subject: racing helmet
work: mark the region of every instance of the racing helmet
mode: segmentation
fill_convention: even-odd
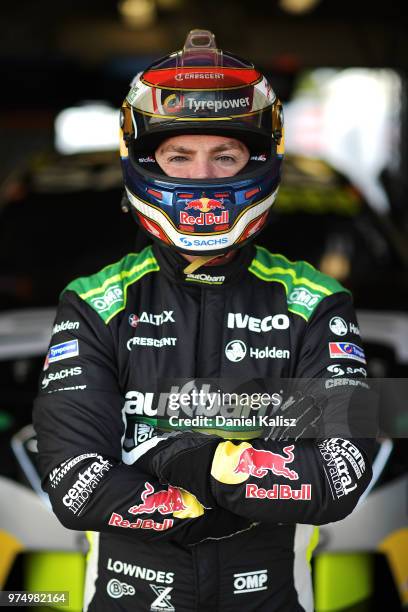
[[[218,255],[242,246],[255,237],[264,226],[278,191],[284,149],[283,116],[282,106],[267,79],[250,62],[217,48],[214,35],[208,30],[192,30],[188,35],[183,49],[160,59],[134,78],[120,113],[120,151],[126,196],[124,208],[130,210],[134,218],[151,237],[181,252],[196,255]],[[166,138],[186,134],[204,134],[233,137],[245,143],[250,152],[249,162],[239,173],[232,177],[217,179],[186,179],[169,177],[162,171],[155,158],[155,150]]]

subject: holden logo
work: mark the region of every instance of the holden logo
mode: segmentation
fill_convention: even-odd
[[[244,342],[240,340],[232,340],[226,345],[225,350],[225,354],[227,359],[233,362],[238,362],[244,359],[247,352],[247,348]]]
[[[339,317],[340,316],[335,316],[330,319],[329,326],[330,329],[335,335],[342,336],[346,335],[348,331],[348,328],[346,323],[343,318]]]

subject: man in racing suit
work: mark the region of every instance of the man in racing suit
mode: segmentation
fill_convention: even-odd
[[[328,379],[334,393],[339,374],[346,386],[364,372],[365,359],[349,291],[305,262],[291,262],[251,243],[254,236],[263,228],[277,191],[282,150],[282,120],[280,104],[266,80],[251,66],[224,53],[223,64],[210,32],[191,33],[183,50],[137,77],[123,107],[121,152],[128,201],[133,217],[156,241],[138,253],[132,253],[92,276],[73,281],[62,294],[34,412],[43,485],[63,526],[93,532],[88,564],[84,609],[101,610],[222,610],[309,611],[313,609],[309,563],[313,526],[342,519],[352,511],[371,478],[369,441],[336,435],[318,439],[263,435],[259,427],[204,420],[190,426],[184,417],[197,415],[200,411],[170,407],[169,400],[205,381],[232,380],[241,389],[264,389],[268,379]],[[232,163],[234,146],[248,152],[243,171],[194,174],[164,172],[167,162],[183,164],[209,143],[216,163]],[[163,142],[170,144],[173,157],[160,158]],[[157,392],[165,388],[169,393],[157,402]],[[256,125],[249,122],[254,115],[262,117]],[[244,414],[238,402],[233,415]],[[269,129],[261,122],[268,113]]]

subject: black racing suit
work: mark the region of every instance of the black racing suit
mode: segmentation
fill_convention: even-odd
[[[173,610],[187,612],[195,610],[245,610],[292,611],[313,609],[308,557],[314,526],[343,518],[352,511],[371,478],[370,441],[337,436],[326,439],[278,439],[225,426],[219,438],[215,427],[198,427],[200,433],[162,433],[171,420],[150,401],[159,380],[226,379],[249,384],[262,380],[304,378],[348,381],[364,374],[364,355],[349,292],[305,262],[293,262],[253,245],[242,248],[228,264],[201,268],[195,274],[184,275],[185,259],[158,245],[130,255],[90,277],[74,280],[62,294],[34,412],[43,485],[62,524],[71,529],[94,531],[86,581],[85,610]]]

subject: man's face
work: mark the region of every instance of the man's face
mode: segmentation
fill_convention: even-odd
[[[155,152],[156,161],[167,176],[177,178],[200,179],[214,179],[234,176],[247,164],[250,154],[248,148],[240,141],[234,138],[209,135],[182,135],[168,138],[161,143]]]

